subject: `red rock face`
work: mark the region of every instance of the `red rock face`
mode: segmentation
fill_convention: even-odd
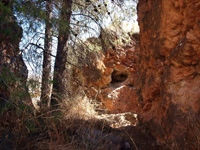
[[[107,54],[103,61],[106,67],[106,70],[110,70],[110,72],[107,76],[112,80],[107,84],[107,88],[101,89],[100,101],[101,100],[108,111],[112,113],[132,112],[136,112],[137,110],[137,105],[138,105],[136,100],[137,98],[135,87],[137,75],[137,70],[136,63],[138,60],[138,48],[135,40],[133,44],[133,45],[129,47],[120,47],[115,50],[109,50]]]
[[[129,46],[118,46],[115,50],[111,49],[106,52],[106,54],[98,54],[98,57],[91,54],[92,59],[96,61],[89,66],[85,66],[79,75],[79,79],[84,87],[86,92],[89,98],[96,99],[102,103],[101,107],[106,108],[109,113],[137,112],[137,105],[138,105],[136,100],[137,96],[135,92],[135,87],[137,75],[136,65],[136,61],[138,61],[138,53],[139,49],[137,46],[136,40],[133,40]]]
[[[191,120],[191,116],[194,116],[198,114],[200,107],[200,74],[199,76],[200,57],[200,0],[194,0],[192,1],[188,0],[140,0],[138,6],[138,18],[140,29],[140,61],[138,71],[139,69],[139,83],[138,88],[140,108],[139,116],[142,121],[149,124],[150,129],[159,142],[169,144],[173,150],[177,147],[189,147],[187,142],[188,138],[188,127],[191,123],[187,120]]]

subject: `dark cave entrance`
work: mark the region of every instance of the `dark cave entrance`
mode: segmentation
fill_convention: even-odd
[[[111,84],[124,82],[128,77],[128,76],[127,72],[124,72],[120,71],[122,72],[114,70],[111,76],[112,78]]]

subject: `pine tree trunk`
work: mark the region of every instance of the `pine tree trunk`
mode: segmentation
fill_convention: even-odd
[[[45,37],[44,47],[43,58],[43,70],[42,79],[41,96],[41,108],[47,108],[50,106],[50,102],[51,86],[51,82],[50,84],[51,78],[51,57],[52,56],[48,55],[52,53],[52,26],[51,22],[52,16],[52,7],[53,5],[52,0],[47,0],[46,3],[47,21],[46,19]]]
[[[71,9],[72,1],[70,0],[64,1],[66,0],[64,0],[62,4],[62,8],[60,17],[59,30],[58,44],[54,70],[53,88],[52,99],[51,104],[52,102],[53,107],[60,102],[68,98],[68,85],[67,76],[68,70],[66,66],[67,64],[67,59],[68,45],[68,41],[70,33],[69,28],[70,30],[70,25]]]

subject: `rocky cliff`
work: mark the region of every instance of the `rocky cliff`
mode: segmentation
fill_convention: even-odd
[[[81,84],[84,88],[87,96],[98,101],[102,103],[101,108],[106,108],[109,113],[137,112],[137,97],[135,87],[137,76],[137,70],[136,63],[138,60],[138,51],[139,53],[138,41],[134,38],[132,38],[132,41],[123,45],[117,45],[109,48],[105,51],[91,52],[87,57],[93,61],[88,64],[84,65],[82,68],[77,70],[75,74],[79,75],[77,77]]]
[[[22,35],[22,29],[18,25],[12,11],[12,2],[7,1],[3,1],[2,4],[4,4],[1,9],[0,12],[1,23],[0,30],[0,105],[3,107],[9,100],[13,100],[13,102],[18,102],[14,100],[27,99],[24,97],[28,96],[27,88],[26,87],[26,79],[28,75],[27,69],[25,64],[22,58],[22,54],[20,54],[19,47],[19,43],[21,39]],[[7,12],[9,9],[9,15]]]
[[[138,69],[139,70],[138,89],[140,110],[139,115],[141,121],[147,124],[153,134],[160,143],[166,145],[166,149],[194,149],[199,136],[195,134],[200,130],[193,127],[197,125],[200,107],[200,70],[199,72],[200,64],[200,4],[200,0],[140,0],[138,6],[138,20],[140,28],[140,59]]]
[[[76,72],[81,84],[85,89],[86,94],[93,99],[96,99],[102,102],[104,107],[111,113],[128,112],[137,112],[139,116],[139,122],[147,127],[150,132],[156,139],[158,144],[163,146],[163,149],[197,149],[200,142],[199,116],[200,104],[200,50],[200,4],[199,0],[139,0],[138,9],[138,19],[140,30],[139,41],[133,39],[131,46],[118,46],[101,53],[96,56],[92,52],[91,57],[94,61],[89,65],[84,66],[81,70]]]
[[[99,97],[101,101],[107,109],[108,111],[112,113],[131,112],[136,112],[137,110],[137,100],[136,102],[137,97],[135,87],[137,76],[137,70],[136,63],[138,60],[138,53],[139,49],[137,45],[137,41],[133,40],[131,45],[127,46],[120,46],[113,50],[113,49],[108,50],[108,51],[103,61],[105,65],[105,69],[107,73],[103,76],[109,78],[108,82],[103,84],[105,85],[103,87],[100,91]]]

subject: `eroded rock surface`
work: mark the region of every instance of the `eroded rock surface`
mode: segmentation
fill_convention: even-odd
[[[153,134],[160,143],[165,144],[167,148],[174,149],[193,149],[196,147],[192,147],[195,141],[191,142],[190,136],[188,136],[189,130],[189,126],[194,123],[195,118],[193,117],[198,116],[200,108],[200,87],[199,89],[200,81],[199,69],[200,51],[200,0],[194,0],[193,1],[187,0],[140,0],[138,6],[138,18],[140,29],[140,61],[138,71],[139,69],[139,85],[138,92],[140,96],[139,100],[140,106],[140,111],[139,116],[142,121],[148,124]],[[194,133],[198,131],[190,131]]]
[[[110,78],[109,82],[105,83],[108,85],[106,87],[100,90],[99,98],[109,112],[113,113],[128,112],[130,111],[135,112],[137,111],[137,102],[136,100],[137,96],[135,92],[135,86],[137,74],[136,73],[136,63],[138,56],[137,54],[136,43],[133,43],[135,44],[129,47],[121,47],[118,49],[109,51],[103,61],[106,67],[106,70],[110,70],[109,74],[102,76],[104,77]]]
[[[136,61],[138,61],[138,53],[139,49],[137,45],[139,43],[135,39],[125,46],[117,46],[112,49],[110,49],[105,52],[98,52],[98,56],[92,53],[90,58],[95,60],[93,64],[83,67],[83,71],[79,73],[78,77],[82,84],[85,88],[86,93],[90,98],[95,99],[102,102],[102,107],[107,109],[109,113],[137,112],[137,105],[138,105],[136,100],[137,96],[135,92],[135,87],[137,75],[136,65]]]

